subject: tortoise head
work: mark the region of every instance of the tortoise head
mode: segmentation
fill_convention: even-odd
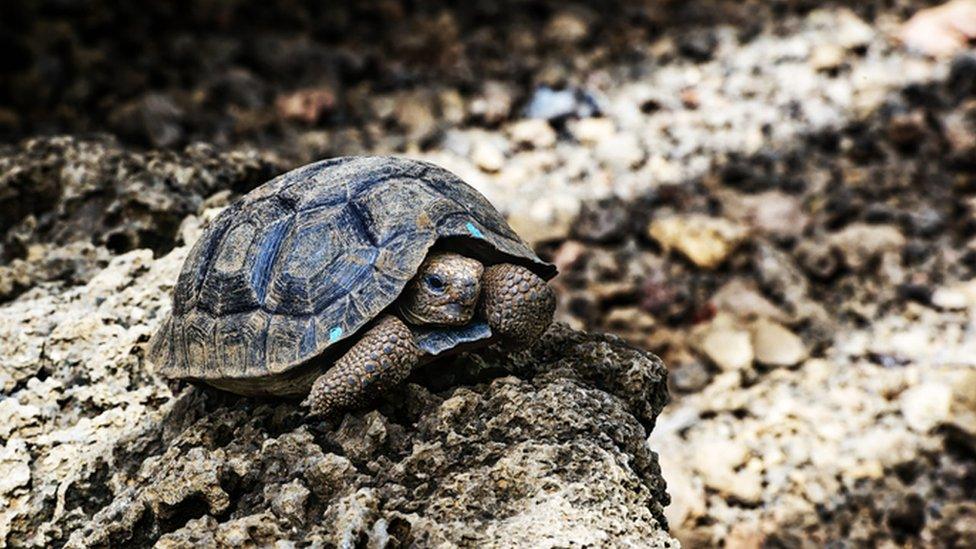
[[[456,326],[467,324],[473,317],[480,293],[480,282],[484,269],[483,265],[476,260],[455,253],[443,252],[430,254],[421,265],[416,276],[408,283],[400,299],[399,309],[405,320],[415,325]]]

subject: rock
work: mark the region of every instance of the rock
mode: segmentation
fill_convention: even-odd
[[[930,300],[933,305],[941,309],[950,310],[963,310],[976,304],[976,285],[970,284],[959,288],[949,287],[940,287],[935,289],[932,294]]]
[[[629,224],[631,216],[627,204],[620,200],[611,198],[594,202],[584,203],[578,217],[572,225],[572,233],[575,237],[585,241],[597,243],[608,243],[622,239],[628,234]]]
[[[528,118],[542,119],[552,121],[573,117],[584,118],[596,115],[600,112],[596,99],[590,93],[578,88],[569,88],[558,90],[546,86],[542,86],[535,91],[524,111],[524,115]]]
[[[764,317],[781,322],[787,322],[790,318],[785,312],[771,302],[753,286],[739,279],[732,279],[715,292],[710,301],[718,311],[723,311],[743,319],[752,319]]]
[[[609,336],[587,336],[557,324],[530,350],[508,355],[487,351],[424,367],[388,398],[335,424],[307,423],[295,402],[243,398],[189,386],[176,395],[147,369],[143,347],[170,305],[168,295],[188,248],[180,247],[156,260],[147,249],[116,257],[83,287],[42,286],[0,307],[0,342],[10,380],[1,384],[0,412],[6,417],[0,450],[0,544],[81,547],[110,544],[141,546],[320,544],[335,546],[399,544],[404,546],[625,544],[658,547],[675,546],[664,530],[663,508],[668,501],[655,456],[645,439],[667,399],[665,367],[657,358]]]
[[[553,42],[567,44],[576,44],[584,40],[589,33],[589,26],[586,20],[580,14],[568,11],[564,11],[556,14],[549,20],[543,32],[543,36],[548,40]]]
[[[837,13],[836,27],[833,30],[837,43],[847,49],[858,49],[866,46],[873,40],[875,33],[874,29],[860,18],[852,11],[848,9],[840,9]]]
[[[743,227],[725,219],[692,214],[684,216],[675,216],[652,221],[648,228],[648,234],[666,250],[676,249],[696,265],[708,269],[714,269],[724,261],[747,236],[748,231]]]
[[[496,146],[486,141],[478,141],[474,146],[472,152],[472,161],[481,169],[486,172],[495,173],[501,170],[505,162],[505,157],[503,152]]]
[[[578,217],[582,205],[575,197],[568,195],[560,195],[547,198],[543,198],[512,212],[508,217],[509,223],[520,237],[531,244],[564,239],[570,234],[573,221]]]
[[[826,43],[815,46],[810,56],[810,64],[816,71],[833,71],[841,67],[844,61],[845,51],[841,46],[834,44]]]
[[[278,116],[286,120],[298,121],[310,125],[315,124],[321,120],[325,114],[329,113],[335,107],[335,95],[330,87],[320,87],[318,88],[305,88],[286,93],[278,96],[275,101],[275,106]]]
[[[744,369],[751,366],[754,356],[751,338],[748,331],[736,329],[731,327],[711,326],[700,336],[700,340],[697,345],[698,350],[722,370],[727,371]]]
[[[569,128],[575,138],[582,143],[587,144],[598,144],[612,138],[616,133],[616,127],[614,121],[609,118],[595,117],[597,118],[585,118],[577,120],[570,124]]]
[[[716,440],[700,441],[696,446],[696,459],[692,466],[697,470],[706,486],[718,491],[724,495],[745,504],[756,504],[762,492],[761,476],[748,469],[740,469],[746,462],[750,453],[748,447],[741,441],[716,439]]]
[[[515,91],[508,83],[491,80],[483,84],[481,95],[473,99],[469,105],[469,112],[471,116],[490,125],[496,125],[508,119],[511,113],[514,101]]]
[[[708,385],[712,378],[712,374],[706,366],[699,361],[694,360],[677,367],[671,374],[674,388],[685,393],[694,392],[698,392]]]
[[[938,6],[919,10],[901,28],[899,37],[908,49],[935,57],[946,57],[964,49],[968,41],[976,37],[976,3],[971,0],[952,0]]]
[[[63,246],[54,246],[47,244],[33,244],[28,248],[27,258],[15,260],[8,266],[0,266],[0,303],[11,298],[41,282],[60,281],[70,284],[84,284],[109,262],[109,251],[103,247],[96,247],[87,242],[78,240]]]
[[[434,98],[428,94],[420,93],[405,93],[398,96],[395,101],[395,105],[392,114],[398,125],[405,130],[407,139],[411,142],[420,143],[432,138],[438,130],[438,121],[434,115]]]
[[[182,152],[158,151],[144,153],[124,148],[110,138],[79,139],[71,137],[29,139],[0,156],[0,228],[7,231],[7,241],[23,224],[35,224],[40,228],[28,231],[28,240],[18,245],[39,243],[63,246],[81,239],[119,254],[139,247],[150,247],[162,254],[174,246],[182,219],[189,214],[196,213],[204,198],[224,189],[244,192],[269,179],[283,167],[274,156],[251,149],[242,149],[223,152],[202,144],[188,146]],[[28,204],[34,211],[23,209]]]
[[[615,170],[624,172],[632,170],[640,166],[647,156],[637,136],[631,133],[620,133],[598,143],[595,151],[596,157],[607,166]]]
[[[556,142],[556,133],[552,128],[545,120],[537,119],[523,119],[509,126],[508,131],[513,141],[520,146],[527,146],[538,149],[548,148],[553,146]]]
[[[847,266],[854,271],[861,271],[874,260],[886,253],[897,253],[905,246],[906,240],[898,228],[890,225],[871,225],[860,223],[854,223],[833,234],[828,238],[828,242],[838,250]]]
[[[924,432],[942,423],[949,417],[952,400],[952,391],[950,387],[942,383],[930,382],[916,386],[904,392],[900,397],[902,413],[909,426],[916,430]]]
[[[780,324],[769,320],[761,319],[753,324],[751,329],[752,335],[752,341],[757,362],[767,366],[788,367],[798,364],[807,358],[808,352],[802,340],[792,332]]]
[[[177,145],[184,141],[184,124],[185,112],[170,95],[151,93],[142,97],[120,105],[109,115],[109,123],[116,132],[139,143],[156,147],[169,147]]]
[[[705,62],[711,60],[718,46],[718,40],[714,30],[709,28],[695,29],[685,31],[679,34],[677,42],[678,52],[696,62]]]
[[[728,193],[723,199],[725,215],[736,222],[746,225],[759,233],[782,238],[800,236],[809,224],[810,220],[808,215],[803,210],[800,202],[796,197],[777,191],[769,191],[757,194],[750,194]]]

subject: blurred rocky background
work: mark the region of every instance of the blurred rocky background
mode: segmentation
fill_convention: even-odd
[[[857,546],[974,546],[976,535],[976,31],[976,1],[872,0],[853,3],[806,0],[355,2],[185,1],[141,3],[41,0],[0,3],[0,432],[0,531],[11,544],[66,543],[72,533],[56,529],[82,524],[140,482],[136,470],[113,470],[113,452],[153,455],[176,434],[144,435],[149,416],[174,405],[173,396],[142,364],[141,348],[167,301],[165,276],[219,208],[273,175],[312,160],[343,154],[401,154],[437,162],[479,188],[542,253],[560,266],[558,319],[579,331],[609,332],[664,358],[672,396],[647,444],[659,457],[672,502],[664,511],[672,533],[688,547],[819,547],[846,540]],[[263,427],[308,442],[310,436],[280,418]],[[201,523],[180,529],[173,544],[218,527]],[[93,470],[62,478],[50,472],[76,461]],[[268,499],[311,497],[283,483]],[[17,531],[29,511],[47,531]],[[154,523],[157,536],[184,525]],[[72,491],[114,494],[88,501]],[[74,543],[101,539],[86,531]],[[644,456],[639,444],[623,453]]]

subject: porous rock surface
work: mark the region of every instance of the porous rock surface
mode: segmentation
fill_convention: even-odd
[[[169,306],[168,294],[187,250],[183,246],[154,261],[148,249],[118,255],[85,285],[67,289],[52,283],[41,284],[0,308],[0,342],[6,362],[0,382],[0,412],[7,420],[0,429],[0,546],[159,546],[270,545],[282,540],[326,546],[556,546],[624,544],[658,547],[677,546],[666,533],[662,509],[668,500],[655,455],[645,440],[666,400],[665,366],[653,355],[633,348],[610,336],[587,336],[556,323],[532,349],[509,357],[491,352],[428,366],[372,410],[349,414],[338,424],[306,423],[296,402],[240,398],[195,387],[170,387],[153,374],[143,358],[145,343]]]

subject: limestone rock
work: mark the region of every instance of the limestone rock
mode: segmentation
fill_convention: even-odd
[[[656,357],[610,336],[588,336],[557,324],[532,349],[507,356],[491,350],[425,366],[386,399],[335,424],[307,423],[295,402],[250,399],[187,386],[177,396],[147,369],[142,349],[169,306],[168,294],[188,248],[180,247],[155,261],[147,249],[118,256],[82,287],[43,286],[0,306],[0,348],[4,348],[8,379],[0,386],[0,413],[4,414],[0,463],[0,545],[85,547],[109,544],[141,546],[320,544],[335,546],[398,544],[408,546],[565,546],[575,544],[675,547],[667,532],[662,508],[669,502],[656,457],[645,440],[666,401],[666,369]]]
[[[676,249],[699,267],[713,269],[722,263],[749,234],[745,228],[725,219],[698,215],[668,217],[652,221],[647,231],[665,250]]]
[[[778,323],[763,319],[753,324],[752,329],[752,340],[755,350],[755,358],[759,363],[769,366],[794,366],[807,358],[808,352],[802,340],[790,330]]]

